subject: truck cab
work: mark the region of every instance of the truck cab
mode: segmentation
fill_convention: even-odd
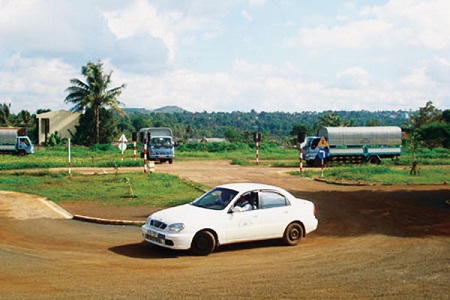
[[[0,153],[5,153],[16,154],[21,156],[25,156],[25,155],[34,153],[34,147],[31,141],[28,136],[23,135],[24,131],[20,128],[12,128],[9,127],[5,128],[0,128]]]
[[[318,153],[320,149],[319,150],[318,144],[321,138],[322,137],[316,136],[307,136],[301,146],[303,150],[303,154],[306,162],[308,166],[320,166],[321,163],[318,157]]]
[[[170,128],[162,127],[154,127],[152,128],[143,128],[139,130],[138,135],[138,142],[139,150],[141,153],[141,157],[144,158],[144,145],[147,149],[147,160],[152,161],[169,162],[169,164],[173,164],[174,152],[174,145],[173,136],[172,132]]]
[[[16,150],[19,155],[23,156],[27,154],[31,154],[34,153],[34,146],[30,140],[27,136],[18,136],[17,139]]]

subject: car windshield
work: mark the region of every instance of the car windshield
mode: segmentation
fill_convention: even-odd
[[[161,147],[168,148],[172,147],[172,143],[170,138],[158,137],[154,137],[156,138],[151,138],[151,142],[150,145],[154,147]]]
[[[190,204],[199,207],[216,210],[221,210],[228,206],[231,201],[238,193],[237,191],[229,189],[223,188],[216,188],[211,190],[200,197]]]

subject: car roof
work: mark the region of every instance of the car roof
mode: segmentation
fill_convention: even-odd
[[[264,184],[258,183],[227,183],[229,184],[225,184],[217,186],[219,188],[225,188],[235,190],[239,192],[243,192],[251,190],[256,190],[261,189],[261,190],[265,189],[276,190],[282,190],[281,188],[271,185]]]

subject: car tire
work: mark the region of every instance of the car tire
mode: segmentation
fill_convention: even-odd
[[[302,226],[298,223],[290,223],[285,230],[283,237],[283,242],[285,245],[292,246],[297,245],[300,241],[303,236],[303,230]]]
[[[214,236],[211,232],[207,231],[199,231],[194,237],[191,244],[191,252],[196,255],[203,256],[205,256],[211,253],[215,250],[216,246],[216,240]]]

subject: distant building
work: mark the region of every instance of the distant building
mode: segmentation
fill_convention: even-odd
[[[58,136],[62,138],[71,138],[70,132],[75,133],[75,128],[79,123],[80,113],[76,112],[72,112],[64,110],[59,110],[55,111],[52,111],[36,115],[37,122],[38,128],[37,144],[46,144],[51,134],[57,132]]]
[[[200,142],[203,143],[222,142],[229,142],[224,138],[209,138],[203,137]]]

